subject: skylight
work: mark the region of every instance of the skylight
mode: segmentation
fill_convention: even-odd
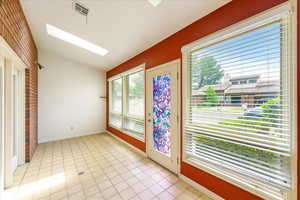
[[[54,26],[47,24],[46,23],[47,33],[50,35],[57,38],[70,43],[77,46],[87,50],[96,54],[104,56],[105,55],[109,52],[105,49],[92,43],[91,43],[72,34],[64,31]]]
[[[159,5],[160,4],[162,0],[148,0],[149,2],[150,3],[155,7]]]

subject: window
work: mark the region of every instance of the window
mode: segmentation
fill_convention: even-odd
[[[258,81],[254,79],[252,79],[247,81],[250,83],[256,83]]]
[[[292,149],[292,140],[294,136],[294,130],[292,124],[293,114],[291,106],[294,98],[293,89],[295,85],[291,73],[292,68],[289,27],[289,14],[276,15],[270,18],[263,23],[247,25],[226,35],[220,35],[218,40],[214,34],[214,39],[207,39],[183,48],[185,63],[184,80],[187,98],[184,102],[184,161],[213,173],[220,177],[254,192],[261,196],[274,199],[285,199],[292,187],[293,182],[291,177]],[[242,81],[234,81],[230,85],[230,81],[242,76],[258,76],[259,80],[249,80],[249,82],[258,84],[246,84]],[[222,86],[217,93],[213,88],[220,85]],[[207,90],[200,95],[196,95],[205,88]],[[258,102],[257,99],[266,99]]]
[[[144,77],[144,72],[143,68],[139,67],[124,73],[120,75],[116,78],[113,78],[109,81],[110,85],[110,91],[111,101],[110,99],[109,122],[110,126],[117,128],[130,135],[137,138],[137,139],[144,140]]]
[[[112,102],[110,116],[109,120],[110,124],[118,128],[121,128],[122,126],[122,96],[123,91],[122,82],[122,78],[118,78],[120,79],[112,80],[111,83],[111,95],[112,99],[111,104]]]
[[[127,111],[125,115],[124,125],[124,129],[137,133],[141,137],[143,137],[144,131],[144,108],[145,110],[144,103],[144,71],[139,72],[128,75],[125,79],[127,84],[126,105]]]
[[[247,80],[242,80],[241,79],[240,84],[247,84]]]

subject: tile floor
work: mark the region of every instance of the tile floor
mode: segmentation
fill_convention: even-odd
[[[40,144],[37,149],[31,162],[18,168],[15,173],[14,184],[11,188],[5,191],[5,200],[93,200],[147,200],[152,199],[159,200],[171,200],[175,199],[182,200],[209,200],[209,198],[182,181],[178,179],[175,175],[148,159],[140,155],[108,134],[93,135]]]

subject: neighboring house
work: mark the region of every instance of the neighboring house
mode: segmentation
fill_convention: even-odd
[[[259,75],[248,75],[246,76],[240,76],[236,77],[226,80],[221,83],[213,85],[203,87],[198,90],[193,90],[193,100],[200,103],[206,101],[205,91],[210,87],[214,89],[218,95],[220,99],[220,104],[231,106],[239,105],[243,104],[247,104],[248,107],[254,107],[267,101],[279,95],[280,88],[279,87],[279,80],[271,80],[261,79]]]

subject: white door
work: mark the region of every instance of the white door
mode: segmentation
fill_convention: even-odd
[[[19,79],[18,72],[17,70],[13,70],[12,78],[13,102],[13,149],[12,166],[12,170],[15,171],[18,165],[18,142],[19,136],[18,138],[19,128],[19,124],[18,117],[20,113],[18,107],[19,109],[19,96],[20,98],[19,89]]]
[[[178,135],[179,126],[178,119],[178,89],[179,91],[178,71],[180,64],[180,59],[172,62],[164,64],[153,69],[147,70],[146,75],[146,109],[147,131],[146,133],[147,137],[147,153],[150,158],[175,173],[178,173],[178,154],[179,150]]]
[[[0,198],[1,200],[1,195],[4,188],[4,58],[0,56]]]

